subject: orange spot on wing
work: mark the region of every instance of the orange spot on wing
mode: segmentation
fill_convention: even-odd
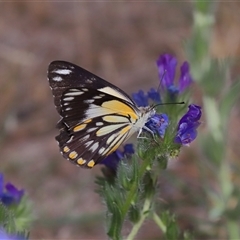
[[[87,166],[91,168],[95,165],[95,164],[94,160],[92,160],[88,162]]]
[[[131,128],[131,126],[129,125],[125,127],[120,131],[121,136],[122,135],[123,135],[128,132]]]
[[[72,151],[69,155],[70,160],[71,159],[75,159],[78,155],[76,151]]]
[[[87,161],[82,158],[79,158],[77,161],[78,164],[81,165],[85,164],[86,162]]]
[[[91,119],[89,119],[83,122],[86,123],[84,124],[89,123],[93,120]]]
[[[64,152],[66,153],[70,151],[69,147],[65,146],[63,149],[63,153]]]
[[[82,125],[78,125],[72,129],[74,130],[72,131],[77,132],[83,130],[85,127],[86,129],[87,124],[80,124]]]

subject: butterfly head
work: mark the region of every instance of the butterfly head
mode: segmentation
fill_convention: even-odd
[[[155,116],[156,111],[154,107],[152,106],[148,106],[146,107],[139,107],[139,109],[141,113],[141,117],[145,119],[144,120],[147,122],[154,114]]]

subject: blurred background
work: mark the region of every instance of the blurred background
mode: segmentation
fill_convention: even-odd
[[[30,238],[83,239],[106,239],[104,220],[104,206],[100,198],[95,192],[94,178],[101,173],[99,165],[91,170],[80,169],[63,159],[59,152],[57,144],[54,138],[58,133],[55,126],[59,118],[54,106],[52,96],[47,79],[47,67],[52,60],[63,60],[75,63],[118,86],[130,94],[141,89],[145,90],[158,86],[158,74],[155,62],[161,53],[171,53],[177,56],[180,65],[186,58],[183,45],[192,32],[193,10],[190,2],[77,2],[45,2],[10,2],[0,3],[0,134],[1,164],[0,171],[5,173],[6,180],[13,182],[18,188],[24,188],[32,202],[36,219],[31,229]],[[170,165],[160,180],[161,199],[171,211],[178,214],[181,228],[201,232],[192,222],[193,217],[204,220],[207,214],[195,201],[201,193],[198,181],[198,167],[193,159],[199,147],[194,143],[191,148],[183,150],[179,159]],[[211,56],[220,59],[240,56],[240,33],[239,29],[240,17],[240,2],[219,2],[215,11],[216,20],[212,34],[210,52]],[[229,131],[230,144],[239,140],[240,133],[239,122],[239,109],[234,110]],[[143,239],[158,239],[159,230],[149,223],[145,223],[146,229],[141,231],[139,236]],[[239,160],[240,152],[236,144],[230,150]],[[232,70],[232,75],[238,75],[240,71],[238,62]],[[171,175],[179,184],[171,184],[168,180]],[[207,238],[207,226],[202,236],[199,232],[198,237]],[[201,104],[199,90],[195,104]],[[175,204],[181,202],[189,203],[187,206]],[[149,224],[151,231],[146,230]]]

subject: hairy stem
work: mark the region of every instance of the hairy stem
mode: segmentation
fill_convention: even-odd
[[[140,218],[138,222],[136,223],[135,224],[132,229],[130,233],[126,239],[127,240],[133,240],[136,235],[138,232],[144,221],[149,214],[149,210],[151,205],[151,199],[146,198],[142,210],[140,214]]]

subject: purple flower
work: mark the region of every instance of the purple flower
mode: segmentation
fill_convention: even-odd
[[[0,173],[0,201],[7,206],[8,206],[12,204],[18,204],[21,200],[21,199],[24,194],[24,190],[18,190],[13,184],[9,183],[6,184],[4,188],[4,179],[3,174]]]
[[[180,76],[178,83],[179,81],[179,92],[183,92],[185,89],[189,87],[189,86],[192,82],[193,81],[191,76],[190,73],[190,68],[188,62],[185,61],[181,67],[181,71]]]
[[[200,124],[199,120],[200,120],[202,114],[201,109],[201,107],[193,104],[189,106],[189,110],[188,111],[180,120],[178,126],[177,133],[175,138],[175,142],[183,145],[187,145],[194,140],[197,136],[197,129]]]
[[[9,240],[26,240],[26,238],[22,235],[10,234],[5,231],[4,228],[0,227],[0,239]]]
[[[155,114],[146,124],[145,126],[149,128],[153,133],[157,134],[162,138],[164,137],[165,131],[168,126],[169,122],[168,116],[165,114]]]
[[[198,122],[196,121],[200,120],[202,114],[201,109],[201,107],[193,104],[192,104],[187,108],[189,108],[188,112],[180,119],[179,124],[183,123],[184,122]]]
[[[132,96],[132,97],[134,101],[137,105],[137,106],[141,107],[145,107],[149,105],[149,100],[151,100],[156,103],[160,103],[161,101],[160,93],[155,89],[153,88],[151,88],[146,95],[143,90],[139,90],[137,93],[133,93]]]
[[[139,90],[139,92],[135,93],[132,94],[132,97],[135,102],[139,107],[142,106],[140,107],[144,107],[148,106],[148,99],[143,90]]]
[[[124,148],[123,155],[130,155],[134,154],[135,150],[134,152],[133,144],[125,144],[123,148]]]
[[[160,55],[159,59],[157,61],[158,70],[160,81],[161,79],[161,84],[164,89],[164,87],[168,88],[173,84],[175,76],[176,69],[177,63],[177,59],[171,55],[169,54],[162,54],[164,55]]]
[[[148,98],[152,100],[153,102],[157,103],[161,103],[160,93],[155,89],[153,88],[151,88],[148,92],[147,94]]]
[[[187,88],[188,88],[192,81],[193,81],[191,76],[190,73],[190,68],[188,62],[184,62],[181,67],[180,70],[181,71],[179,80],[178,81],[178,85],[177,87],[174,83],[175,73],[176,73],[177,59],[173,56],[169,54],[162,54],[157,61],[158,70],[161,86],[163,89],[167,89],[170,94],[174,96],[180,92],[182,92]]]
[[[107,167],[115,172],[116,172],[119,161],[120,161],[125,157],[132,156],[130,155],[134,154],[134,149],[132,144],[125,144],[123,148],[125,149],[123,151],[117,150],[108,156],[103,160],[99,163],[102,164],[103,164]]]

